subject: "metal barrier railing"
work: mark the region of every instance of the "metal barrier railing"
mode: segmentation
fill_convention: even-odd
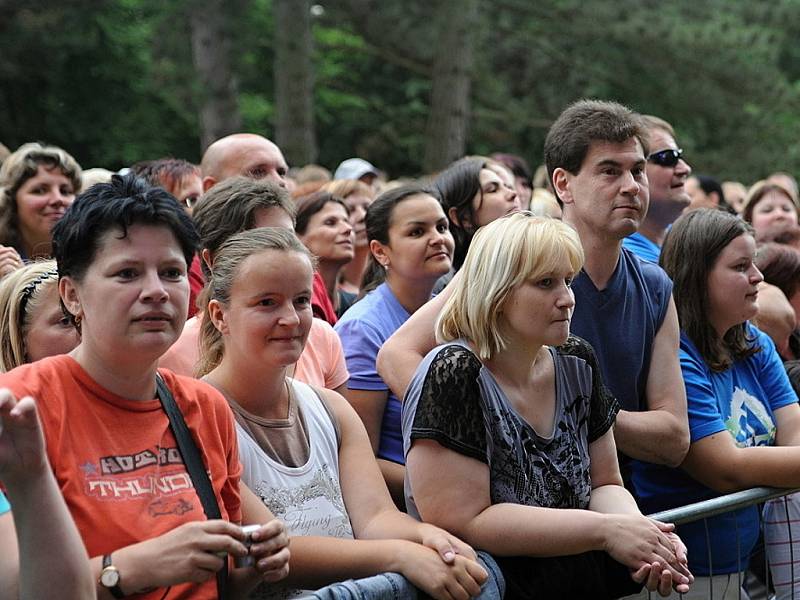
[[[744,508],[800,492],[800,488],[796,489],[786,489],[758,487],[648,515],[657,520],[681,525],[710,518],[735,510]],[[768,551],[764,551],[765,579],[762,591],[750,600],[774,598],[793,598],[794,588],[800,589],[800,579],[795,580],[794,557],[794,546],[795,542],[792,538],[792,523],[798,520],[790,518],[788,501],[784,500],[783,504],[786,518],[779,521],[779,525],[785,522],[788,539],[788,562],[789,577],[788,581],[775,582],[776,596],[771,596],[768,591],[770,584],[770,569],[768,561]],[[709,588],[707,594],[700,590],[704,598],[714,599],[714,591],[709,580]],[[742,588],[741,574],[748,566],[744,565],[737,576],[738,589]],[[707,526],[706,529],[710,565],[711,551]],[[738,551],[739,538],[737,529],[736,534]],[[796,543],[800,543],[799,535]],[[796,596],[800,600],[800,593]]]
[[[722,514],[729,511],[747,507],[798,492],[800,492],[800,488],[794,489],[788,489],[765,487],[757,487],[668,510],[647,515],[652,518],[664,522],[673,523],[677,525],[688,523]]]

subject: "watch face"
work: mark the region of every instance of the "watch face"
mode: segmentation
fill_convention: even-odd
[[[100,580],[102,585],[109,588],[116,586],[119,582],[120,576],[118,571],[114,568],[107,568],[101,573]]]

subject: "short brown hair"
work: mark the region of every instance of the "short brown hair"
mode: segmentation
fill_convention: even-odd
[[[675,134],[673,126],[665,120],[659,117],[652,115],[640,115],[640,118],[645,129],[647,130],[648,134],[653,130],[661,130],[667,133],[674,138]]]
[[[785,245],[773,243],[768,243],[760,246],[755,261],[758,268],[762,273],[766,282],[780,288],[787,298],[791,298],[800,288],[800,252],[793,248]]]
[[[162,158],[160,159],[143,162],[133,166],[132,169],[138,175],[146,179],[150,184],[162,187],[171,194],[175,196],[179,189],[181,184],[186,177],[193,175],[200,177],[201,175],[200,167],[182,159],[170,158]]]
[[[234,234],[254,228],[257,210],[276,207],[284,210],[294,219],[295,214],[294,207],[288,192],[276,183],[266,179],[256,180],[242,176],[235,176],[216,184],[202,196],[194,208],[192,216],[200,238],[200,246],[214,254],[226,240]],[[204,262],[202,267],[207,276],[207,267]]]
[[[647,156],[649,147],[645,130],[640,116],[627,107],[615,102],[583,99],[576,102],[567,107],[552,125],[546,137],[544,148],[544,156],[550,182],[555,168],[562,168],[573,174],[577,174],[580,170],[592,142],[597,141],[616,143],[622,143],[632,138],[636,138],[642,146],[645,156]]]

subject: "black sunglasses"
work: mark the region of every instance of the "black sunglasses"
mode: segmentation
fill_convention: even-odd
[[[683,153],[683,149],[666,149],[664,150],[652,153],[648,157],[648,161],[663,167],[675,167],[682,157]]]

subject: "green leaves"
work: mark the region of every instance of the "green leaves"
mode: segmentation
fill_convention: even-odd
[[[760,3],[746,0],[606,1],[587,3],[580,0],[499,0],[481,4],[481,16],[471,30],[474,46],[467,153],[515,152],[538,165],[548,126],[568,102],[583,97],[611,98],[672,122],[694,170],[749,183],[778,169],[800,172],[800,47],[800,0]],[[121,167],[139,160],[168,155],[199,161],[198,88],[192,62],[187,14],[196,7],[195,0],[44,0],[4,4],[0,12],[0,140],[11,148],[36,138],[64,146],[85,166]],[[361,154],[393,176],[421,174],[436,43],[448,23],[431,18],[441,6],[456,12],[460,4],[451,0],[388,2],[373,0],[319,0],[323,9],[313,15],[315,89],[313,103],[321,163],[333,169],[343,158]],[[237,81],[244,129],[273,135],[275,111],[274,17],[271,0],[232,0],[224,4],[232,38],[232,69]]]

